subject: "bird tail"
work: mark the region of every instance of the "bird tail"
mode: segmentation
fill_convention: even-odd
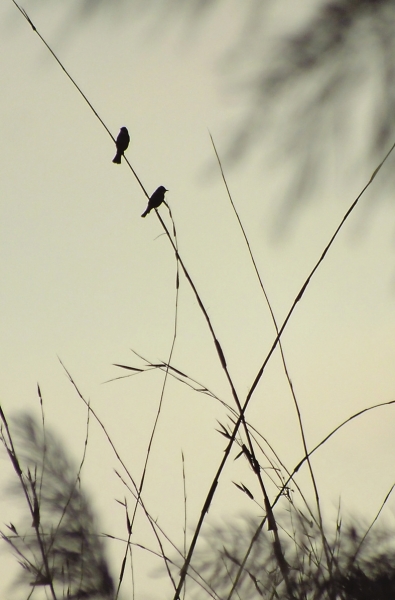
[[[141,216],[141,217],[145,218],[143,217],[147,217],[145,216],[148,215],[150,211],[150,210],[147,206],[147,208]]]
[[[117,153],[112,161],[112,162],[117,164],[121,164],[121,156],[123,156],[119,153]]]

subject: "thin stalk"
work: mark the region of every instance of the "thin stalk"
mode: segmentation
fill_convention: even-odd
[[[233,209],[247,247],[250,258],[261,289],[271,316],[272,320],[277,336],[279,332],[278,324],[270,301],[257,266],[247,235],[233,200],[225,175],[221,160],[211,133],[209,132],[211,141],[216,157],[229,200]],[[284,349],[281,341],[279,338],[279,347],[283,368],[293,400],[297,416],[303,446],[306,458],[308,456],[308,449],[301,413],[294,388],[285,358]],[[324,532],[323,521],[318,488],[310,459],[307,458],[308,466],[316,500],[318,518],[319,520],[319,528],[327,561],[329,568],[331,563],[329,553],[327,540]],[[241,573],[238,573],[227,600],[230,600],[236,588]]]

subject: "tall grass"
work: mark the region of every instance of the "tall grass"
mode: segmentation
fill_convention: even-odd
[[[132,474],[101,419],[81,393],[70,373],[66,370],[70,381],[87,410],[86,447],[89,439],[89,422],[91,417],[99,423],[121,469],[118,474],[128,496],[122,504],[125,515],[125,552],[117,575],[111,576],[89,503],[81,488],[81,472],[84,456],[75,475],[66,458],[66,453],[47,429],[43,411],[41,428],[30,415],[20,417],[12,428],[1,408],[2,433],[1,438],[18,480],[18,493],[23,494],[33,529],[33,536],[27,526],[10,524],[2,534],[3,539],[13,550],[23,569],[24,581],[31,589],[29,596],[43,588],[52,598],[116,598],[121,596],[128,560],[133,567],[133,535],[137,511],[141,509],[157,541],[157,550],[145,549],[161,558],[176,600],[186,596],[186,581],[194,582],[188,588],[188,594],[223,599],[237,598],[338,599],[388,598],[395,594],[394,555],[391,540],[372,529],[373,523],[367,527],[342,525],[341,515],[334,524],[325,524],[321,508],[320,494],[310,457],[340,429],[364,413],[395,402],[381,403],[354,414],[338,426],[313,448],[309,448],[297,397],[292,382],[281,338],[311,282],[327,257],[340,232],[394,148],[394,144],[348,209],[328,241],[294,299],[282,323],[277,320],[232,196],[215,142],[211,137],[221,176],[273,322],[273,341],[244,398],[237,393],[234,378],[217,332],[178,244],[176,225],[169,205],[165,203],[169,217],[155,208],[156,217],[174,253],[176,284],[173,339],[167,360],[159,363],[147,360],[144,368],[128,365],[116,365],[130,373],[138,374],[150,369],[164,371],[163,384],[141,474],[137,477]],[[187,535],[187,475],[184,460],[182,474],[184,493],[184,544],[179,549],[149,511],[144,502],[144,486],[150,463],[151,451],[162,409],[163,396],[170,377],[200,393],[208,394],[222,404],[230,418],[219,423],[218,430],[225,441],[225,447],[206,495],[190,540]],[[277,347],[280,351],[284,373],[293,398],[304,454],[290,472],[275,451],[248,418],[248,410],[258,385]],[[217,358],[218,366],[224,373],[233,403],[229,405],[206,386],[171,364],[178,331],[178,290],[183,284],[189,287],[204,318]],[[206,516],[221,484],[225,467],[236,445],[247,470],[254,472],[260,495],[256,498],[244,484],[236,483],[237,489],[260,506],[263,516],[259,523],[248,519],[239,529],[232,523],[211,531],[204,527]],[[12,0],[114,141],[114,137],[91,103],[52,50],[24,10]],[[294,478],[304,463],[307,463],[316,503],[312,507]],[[147,198],[145,187],[129,161],[124,159]],[[270,487],[268,472],[263,467],[268,461],[272,468]],[[198,551],[197,542],[202,539],[206,545]],[[165,551],[165,545],[172,547],[172,555]],[[290,489],[291,484],[296,490],[296,499]],[[278,491],[273,496],[271,491],[273,484]],[[393,488],[382,502],[384,506]]]

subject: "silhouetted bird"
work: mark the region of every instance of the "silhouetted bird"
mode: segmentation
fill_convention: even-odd
[[[159,186],[153,193],[149,199],[147,208],[143,214],[140,216],[144,217],[153,209],[159,207],[164,200],[165,192],[168,191],[164,186]]]
[[[126,127],[121,127],[120,131],[116,140],[116,144],[117,152],[112,162],[117,164],[121,164],[121,158],[124,153],[128,147],[130,141],[130,137],[128,131]]]

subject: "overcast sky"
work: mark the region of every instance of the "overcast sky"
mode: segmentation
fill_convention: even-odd
[[[174,327],[176,265],[173,253],[155,214],[140,219],[147,200],[126,164],[113,165],[114,145],[108,134],[12,3],[3,2],[0,11],[1,80],[0,111],[2,176],[0,182],[1,222],[0,285],[1,337],[1,405],[8,416],[21,409],[40,414],[36,386],[41,385],[47,425],[56,431],[77,463],[82,458],[87,410],[66,378],[59,357],[107,427],[135,478],[139,479],[164,377],[154,371],[111,383],[103,382],[123,374],[113,363],[143,366],[131,348],[153,362],[168,359]],[[276,335],[218,170],[208,132],[213,134],[219,153],[224,155],[243,110],[244,94],[237,92],[227,57],[243,22],[239,2],[221,4],[198,28],[182,19],[125,11],[120,19],[104,11],[86,21],[73,21],[69,7],[32,0],[24,6],[40,33],[57,53],[115,137],[121,126],[127,126],[132,140],[127,155],[149,193],[164,184],[177,228],[179,249],[209,313],[240,397],[246,394]],[[370,405],[395,400],[394,338],[394,215],[390,203],[379,203],[381,190],[374,182],[349,220],[295,311],[283,338],[284,350],[306,428],[307,442],[311,448],[344,419]],[[348,157],[330,149],[326,181],[293,218],[282,237],[277,235],[288,164],[273,166],[257,151],[236,166],[223,162],[227,178],[278,321],[282,322],[298,291],[352,201],[367,182],[377,164],[362,168],[348,181],[338,175]],[[192,530],[227,441],[216,433],[217,419],[225,423],[227,412],[220,404],[177,383],[168,382],[143,496],[152,514],[178,545],[182,543],[183,503],[181,448],[185,455],[188,495],[188,528]],[[314,463],[324,509],[331,518],[341,497],[342,513],[372,520],[394,480],[394,408],[386,407],[365,415],[344,428],[315,455]],[[292,470],[303,455],[294,407],[277,352],[259,385],[247,415]],[[232,398],[203,317],[185,279],[181,276],[177,337],[172,363],[232,404]],[[116,501],[128,493],[114,474],[117,463],[97,424],[93,421],[82,480],[98,514],[101,531],[126,538],[124,514]],[[258,518],[263,512],[231,483],[242,482],[259,495],[254,475],[242,461],[233,462],[235,448],[210,511],[208,522],[249,512]],[[169,582],[155,578],[163,564],[137,551],[137,598],[148,597]],[[118,542],[108,543],[111,568],[118,574],[125,546]],[[136,525],[135,542],[155,546],[141,515]],[[1,523],[15,522],[15,506],[1,494]],[[11,571],[1,577],[2,598],[10,598]],[[1,463],[1,486],[12,476],[4,456]],[[311,484],[304,469],[298,479],[312,500]],[[391,497],[383,517],[393,524],[395,503]],[[395,156],[391,156],[382,170],[393,169]],[[131,588],[128,574],[124,588],[124,597]],[[158,211],[170,223],[164,206]]]

